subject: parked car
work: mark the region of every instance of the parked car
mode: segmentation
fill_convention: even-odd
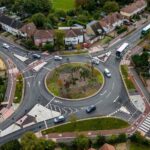
[[[59,116],[55,118],[54,117],[54,122],[55,124],[60,123],[65,121],[65,117],[62,115],[60,116]]]
[[[90,113],[96,110],[96,106],[94,105],[92,105],[88,107],[87,106],[86,113]]]
[[[7,49],[9,49],[10,46],[6,43],[3,43],[2,46]]]
[[[110,71],[106,68],[104,70],[104,74],[108,77],[109,77],[110,79],[111,75]]]
[[[37,54],[32,54],[32,57],[35,59],[40,59],[41,57],[41,55]]]
[[[98,57],[93,57],[91,61],[93,64],[99,65],[100,61]]]
[[[57,55],[55,55],[54,58],[54,60],[58,60],[58,61],[62,60],[62,57]]]

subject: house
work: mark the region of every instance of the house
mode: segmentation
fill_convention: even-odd
[[[95,37],[103,34],[103,30],[99,22],[94,20],[95,21],[92,21],[86,25],[86,33],[88,36]]]
[[[36,25],[35,27],[34,23],[29,23],[24,25],[20,28],[21,34],[22,37],[26,37],[30,38],[33,37],[34,34],[37,30]]]
[[[102,19],[99,21],[99,22],[101,26],[105,32],[106,33],[108,33],[114,30],[117,26],[121,26],[123,23],[123,17],[120,13],[116,12],[113,13],[106,16]]]
[[[53,39],[54,35],[54,34],[52,30],[36,30],[36,32],[34,34],[33,39],[34,37],[34,42],[36,46],[41,46],[47,43],[47,42],[51,42],[49,43],[54,44],[54,37]]]
[[[115,150],[115,147],[111,145],[106,143],[107,144],[105,144],[98,150]]]
[[[127,6],[126,6],[120,10],[120,12],[123,16],[128,18],[132,17],[132,16],[137,14],[143,11],[144,11],[144,10],[147,6],[147,4],[145,0],[136,0],[135,2]]]
[[[8,16],[1,14],[0,15],[0,24],[3,30],[5,30],[5,31],[10,33],[14,35],[20,35],[21,33],[19,29],[22,27],[22,23],[18,20],[14,18],[12,18]]]
[[[65,45],[71,45],[75,46],[79,44],[82,44],[84,41],[84,33],[82,28],[78,27],[60,27],[59,30],[63,30],[65,33],[65,38],[64,39]]]

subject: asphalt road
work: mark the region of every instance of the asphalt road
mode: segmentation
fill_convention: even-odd
[[[47,73],[58,65],[60,65],[60,62],[55,62],[52,56],[48,56],[46,60],[48,62],[47,65],[42,68],[39,72],[35,72],[31,69],[28,69],[28,64],[34,61],[31,56],[31,53],[29,53],[25,50],[23,50],[19,47],[13,45],[1,39],[0,40],[1,56],[7,59],[12,59],[18,68],[23,74],[25,81],[25,91],[24,98],[20,106],[13,114],[13,115],[0,124],[0,129],[3,130],[9,126],[14,123],[23,116],[29,111],[30,111],[35,104],[39,103],[51,109],[58,110],[67,117],[74,112],[78,118],[83,118],[103,115],[108,116],[113,115],[111,116],[116,116],[126,120],[132,122],[139,116],[140,112],[138,112],[130,102],[122,82],[119,71],[119,62],[115,58],[115,51],[122,43],[127,42],[129,43],[129,49],[135,46],[140,37],[141,29],[135,31],[118,42],[112,46],[106,49],[105,52],[101,52],[96,55],[110,51],[113,53],[106,63],[101,63],[96,67],[102,71],[103,71],[106,66],[111,72],[112,76],[110,79],[106,78],[104,87],[101,92],[91,98],[81,101],[72,101],[62,100],[55,98],[46,91],[44,83],[44,79]],[[43,121],[26,128],[23,128],[6,136],[0,138],[0,144],[4,143],[12,139],[20,137],[24,132],[28,131],[32,131],[36,132],[46,127]],[[87,62],[91,59],[89,55],[82,56],[69,56],[70,62]],[[91,104],[95,104],[97,106],[97,110],[93,113],[88,116],[85,112],[85,108]],[[15,57],[14,57],[13,53],[23,56],[29,57],[29,60],[26,62],[22,62]],[[3,42],[7,43],[11,46],[10,50],[6,50],[1,46]],[[130,114],[125,113],[120,111],[118,111],[121,107],[125,107],[130,113]],[[45,122],[47,122],[48,126],[52,126],[54,121],[49,120]],[[61,64],[67,61],[66,57],[63,57]],[[41,57],[44,59],[44,56]]]

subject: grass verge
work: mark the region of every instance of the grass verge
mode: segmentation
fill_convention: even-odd
[[[146,146],[136,143],[131,143],[130,146],[130,150],[150,150],[150,147]]]
[[[62,55],[74,55],[83,54],[87,54],[89,52],[86,50],[73,50],[71,51],[63,51],[59,53]]]
[[[103,130],[107,130],[116,129],[125,128],[129,126],[130,125],[126,122],[120,119],[116,118],[111,118],[111,117],[109,118],[96,118],[87,120],[77,121],[73,123],[69,123],[62,125],[52,128],[47,129],[42,131],[42,134],[55,133],[69,132],[82,131],[88,131]]]
[[[22,96],[23,91],[22,93],[23,90],[23,79],[22,75],[19,75],[16,79],[16,86],[14,98],[13,102],[16,103],[20,103]]]
[[[121,65],[121,71],[126,85],[128,90],[131,91],[132,91],[136,90],[135,86],[130,78],[130,77],[128,73],[128,69],[127,65]]]

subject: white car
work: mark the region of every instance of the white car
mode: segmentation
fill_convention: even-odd
[[[61,116],[54,118],[54,122],[55,124],[63,122],[65,122],[65,118],[62,114]]]
[[[104,73],[109,79],[111,76],[111,75],[110,71],[106,68],[104,69]]]
[[[99,65],[100,61],[98,57],[93,57],[91,61],[93,64]]]
[[[62,57],[61,56],[55,55],[54,58],[54,60],[60,60],[58,61],[62,60]]]
[[[3,42],[2,46],[7,49],[9,49],[10,46],[8,44],[4,43]]]

